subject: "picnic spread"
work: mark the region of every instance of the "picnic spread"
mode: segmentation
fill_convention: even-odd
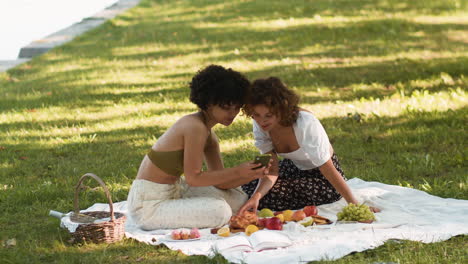
[[[218,229],[200,229],[158,230],[146,231],[138,228],[130,217],[125,224],[125,236],[152,245],[164,244],[172,250],[179,250],[188,255],[205,255],[210,257],[218,253],[223,255],[228,261],[236,263],[297,263],[327,259],[335,260],[354,252],[359,252],[378,247],[389,240],[409,240],[430,243],[446,240],[454,236],[468,234],[468,201],[434,196],[419,190],[376,182],[367,182],[356,177],[347,182],[360,203],[369,206],[380,208],[381,212],[375,213],[373,219],[366,221],[348,221],[362,216],[369,218],[364,209],[358,208],[345,209],[347,205],[344,199],[331,204],[320,205],[315,208],[305,208],[300,212],[277,212],[281,217],[275,217],[273,212],[261,211],[257,214],[248,216],[244,219],[232,218],[231,226]],[[80,212],[101,211],[109,211],[109,204],[98,203]],[[127,214],[127,201],[113,203],[113,212]],[[62,226],[67,228],[66,220],[62,219]],[[249,227],[254,223],[258,223],[253,228]],[[279,220],[268,220],[274,218]]]

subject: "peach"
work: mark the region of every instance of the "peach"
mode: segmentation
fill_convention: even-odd
[[[298,210],[294,212],[292,216],[293,221],[299,221],[303,220],[306,216],[306,215],[303,210]]]
[[[173,230],[171,233],[171,238],[174,240],[181,240],[182,238],[181,239],[181,234],[180,230]]]
[[[192,228],[190,231],[190,239],[200,238],[201,236],[201,235],[198,228]]]
[[[303,210],[306,215],[307,216],[316,215],[318,214],[318,210],[316,206],[312,205],[308,206],[305,206]]]
[[[181,237],[184,241],[185,240],[190,238],[190,231],[188,230],[182,230],[181,233]]]

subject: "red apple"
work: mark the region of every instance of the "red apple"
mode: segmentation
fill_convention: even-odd
[[[274,211],[274,216],[278,215],[283,213],[283,211],[276,211],[275,213]]]
[[[292,219],[297,222],[297,221],[301,221],[302,220],[306,217],[306,215],[303,210],[298,210],[294,212],[292,216]]]
[[[280,219],[276,217],[271,217],[273,218],[268,218],[266,222],[266,228],[272,230],[282,230],[283,228],[283,224]]]
[[[258,226],[261,227],[265,227],[266,225],[267,219],[269,218],[258,218],[257,223]]]
[[[313,215],[318,215],[318,210],[316,206],[312,205],[308,206],[305,206],[303,210],[307,217]]]

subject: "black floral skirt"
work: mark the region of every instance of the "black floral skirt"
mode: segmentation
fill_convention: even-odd
[[[280,211],[290,209],[294,210],[303,208],[308,205],[318,205],[331,203],[340,200],[341,196],[320,171],[318,167],[310,170],[300,170],[290,159],[282,159],[279,164],[279,176],[276,182],[267,194],[260,200],[258,209],[267,208],[276,211]],[[257,179],[242,186],[242,189],[251,197],[258,183]],[[333,154],[332,159],[333,165],[346,181],[346,178],[343,171],[340,166],[336,154]]]

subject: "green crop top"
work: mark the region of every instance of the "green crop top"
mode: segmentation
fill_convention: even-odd
[[[157,151],[150,149],[147,155],[154,165],[170,175],[179,176],[183,174],[184,149],[173,151]]]

